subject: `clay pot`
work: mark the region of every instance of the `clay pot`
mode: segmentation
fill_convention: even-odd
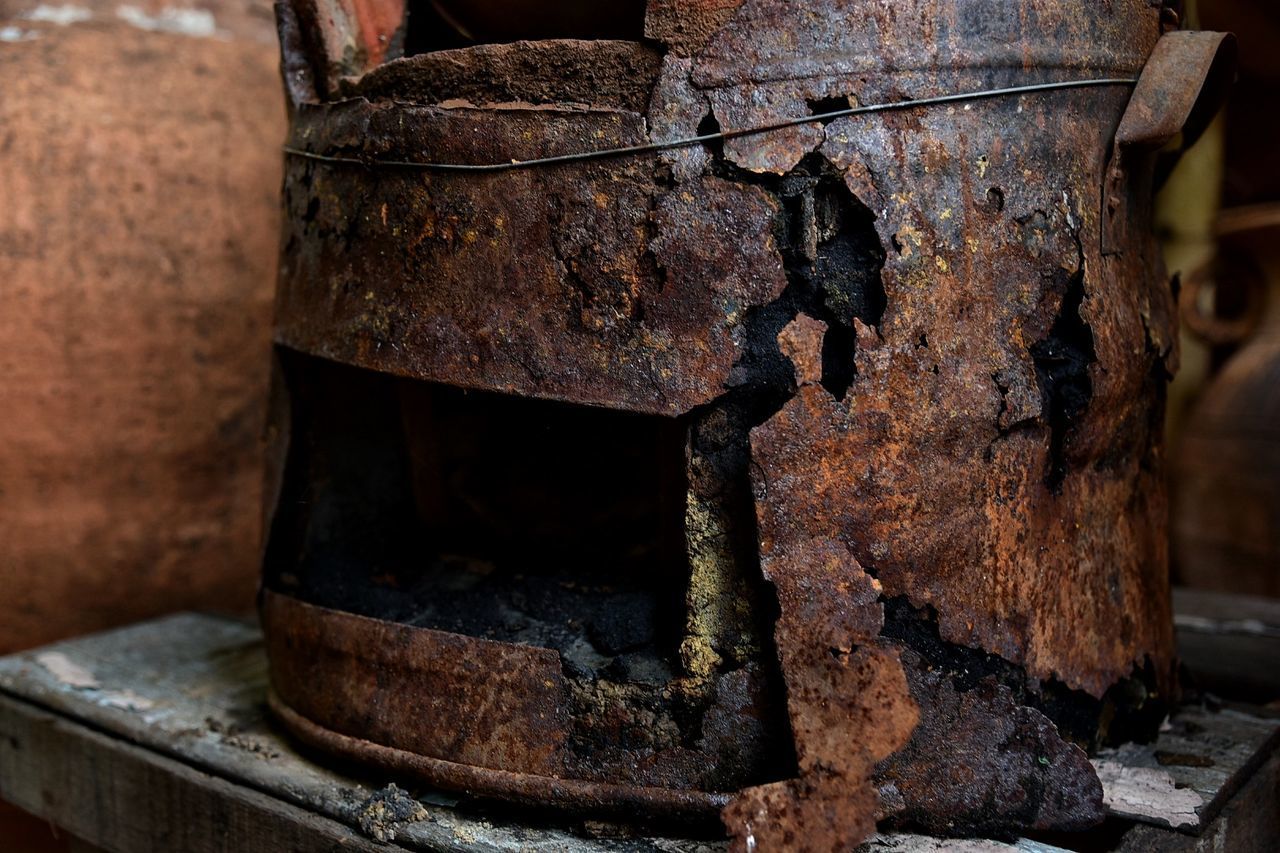
[[[1182,295],[1183,319],[1193,333],[1211,346],[1214,365],[1221,364],[1188,417],[1176,458],[1172,524],[1174,565],[1180,582],[1195,587],[1280,597],[1280,168],[1274,154],[1280,131],[1280,24],[1267,0],[1218,0],[1200,7],[1203,24],[1239,33],[1241,52],[1239,77],[1226,108],[1222,197],[1225,205],[1216,225],[1217,257],[1204,276],[1191,275]],[[1213,311],[1198,310],[1197,291],[1210,284],[1213,288]]]
[[[1280,443],[1280,252],[1276,248],[1280,230],[1280,205],[1270,204],[1224,211],[1220,219],[1220,241],[1218,269],[1256,278],[1252,287],[1245,281],[1219,282],[1250,294],[1251,308],[1235,321],[1218,321],[1208,326],[1209,333],[1254,330],[1209,384],[1188,418],[1177,456],[1173,513],[1173,554],[1181,582],[1197,587],[1280,597]]]
[[[259,534],[259,439],[265,404],[265,363],[276,245],[280,152],[284,115],[268,3],[134,4],[128,12],[112,4],[42,7],[28,0],[6,5],[0,18],[0,81],[0,335],[0,653],[182,608],[245,608],[253,598]]]

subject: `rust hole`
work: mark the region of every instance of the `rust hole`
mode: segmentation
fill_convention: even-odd
[[[670,666],[682,622],[680,594],[688,571],[684,547],[684,426],[677,420],[476,392],[399,379],[287,352],[285,361],[295,408],[288,491],[275,524],[267,568],[278,584],[286,574],[296,579],[294,593],[312,602],[417,626],[560,650],[568,669],[589,672],[610,667],[657,673]]]
[[[1053,493],[1060,493],[1070,464],[1070,447],[1073,426],[1089,405],[1093,389],[1088,367],[1096,360],[1093,334],[1080,312],[1085,293],[1083,268],[1068,279],[1059,312],[1048,335],[1030,347],[1043,400],[1043,407],[1050,431],[1050,460],[1045,482]]]
[[[811,115],[822,115],[848,109],[853,105],[850,97],[846,95],[811,99],[807,101]],[[826,118],[820,120],[820,124],[824,126],[828,125],[836,119]]]
[[[691,688],[679,657],[686,630],[690,565],[686,547],[686,448],[692,421],[461,389],[381,374],[282,349],[281,361],[291,400],[291,437],[282,496],[272,526],[264,573],[266,587],[313,604],[410,626],[558,651],[567,692],[569,773],[575,777],[729,790],[789,769],[782,721],[753,718],[745,730],[736,708],[763,702],[759,664],[741,664]],[[665,762],[640,763],[635,756],[668,754]]]

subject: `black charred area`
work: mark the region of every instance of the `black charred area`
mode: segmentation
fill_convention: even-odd
[[[709,136],[720,133],[722,129],[713,112],[708,111],[701,119],[696,129],[696,136]],[[715,164],[722,168],[726,166],[723,156],[723,139],[714,139],[703,143],[711,155]]]
[[[822,384],[838,399],[843,399],[856,375],[854,355],[856,337],[852,321],[855,317],[868,326],[879,327],[888,300],[880,277],[886,254],[874,229],[872,213],[850,194],[838,176],[824,175],[814,189],[814,227],[817,237],[817,250],[812,269],[812,280],[821,287],[829,330],[824,339]]]
[[[680,594],[687,570],[683,538],[684,484],[684,427],[678,421],[463,390],[400,379],[285,351],[281,352],[294,413],[283,494],[271,532],[266,562],[267,585],[312,603],[403,623],[561,650],[570,672],[633,668],[650,680],[670,664],[683,622]],[[649,666],[635,656],[654,658]]]
[[[684,534],[686,421],[459,389],[397,378],[281,349],[284,380],[291,398],[291,439],[281,497],[271,530],[264,570],[265,586],[316,605],[423,628],[557,650],[568,688],[571,772],[582,778],[669,785],[671,772],[682,786],[727,791],[773,778],[792,765],[780,707],[774,716],[763,700],[781,690],[766,662],[726,672],[702,691],[678,689],[689,568]]]
[[[264,569],[265,586],[313,604],[404,624],[480,638],[555,649],[561,656],[575,728],[570,738],[584,773],[602,762],[614,762],[607,778],[645,754],[697,744],[707,699],[669,688],[681,673],[678,652],[685,624],[684,592],[689,576],[684,538],[686,425],[684,421],[457,389],[397,378],[283,350],[280,356],[291,401],[291,439],[281,497],[271,529]],[[705,758],[689,759],[688,772],[734,788],[760,778],[718,778]]]
[[[809,108],[810,114],[816,117],[825,116],[847,110],[851,108],[851,102],[849,96],[834,96],[829,97],[809,99],[807,103]],[[834,121],[836,117],[825,117],[818,120],[824,127]]]
[[[712,168],[722,178],[763,187],[778,200],[782,213],[775,223],[774,237],[783,259],[788,285],[779,300],[748,313],[745,352],[735,369],[735,385],[772,389],[771,393],[755,396],[784,398],[751,425],[757,425],[776,412],[794,392],[794,374],[789,361],[777,350],[776,335],[801,313],[827,323],[822,355],[822,385],[838,399],[843,399],[856,375],[854,318],[878,329],[888,300],[880,277],[886,255],[874,226],[874,214],[848,190],[838,169],[819,153],[808,154],[792,171],[782,176],[755,173],[733,166],[718,154]]]
[[[1050,459],[1044,482],[1054,494],[1060,494],[1069,466],[1069,453],[1072,428],[1076,420],[1086,409],[1092,396],[1092,383],[1088,373],[1089,365],[1097,360],[1092,331],[1079,312],[1085,294],[1083,263],[1080,270],[1069,278],[1055,322],[1046,337],[1032,345],[1031,350],[1043,403],[1043,414],[1050,431]]]
[[[736,167],[725,159],[720,141],[708,145],[713,155],[712,173],[727,180],[762,187],[778,200],[781,213],[774,221],[773,235],[782,257],[788,285],[775,301],[748,310],[742,328],[739,357],[732,370],[727,393],[693,413],[695,450],[713,461],[725,480],[743,483],[745,500],[749,501],[749,431],[777,413],[796,392],[795,366],[780,351],[776,336],[801,313],[823,321],[829,326],[823,345],[823,386],[841,399],[855,376],[853,317],[877,327],[885,309],[886,295],[879,275],[886,256],[873,225],[874,215],[847,190],[837,169],[820,154],[811,154],[787,175],[758,174]],[[719,132],[718,122],[708,113],[697,130],[701,134]],[[744,504],[745,517],[754,518],[754,506]]]
[[[669,771],[685,786],[728,791],[770,779],[795,763],[786,754],[785,720],[742,698],[778,695],[768,665],[750,664],[725,673],[701,692],[674,688],[683,674],[678,653],[686,621],[684,597],[689,575],[684,529],[687,421],[458,389],[407,380],[281,349],[282,373],[291,398],[291,438],[282,492],[270,534],[264,570],[265,587],[320,606],[417,627],[558,651],[567,685],[572,773],[582,778],[669,785]]]
[[[1156,675],[1149,661],[1112,687],[1100,700],[1083,691],[1070,688],[1058,680],[1041,681],[1030,677],[1024,668],[996,655],[943,640],[940,636],[936,614],[931,607],[915,608],[904,596],[884,599],[885,623],[880,635],[915,651],[934,669],[944,672],[958,691],[967,692],[988,681],[1003,685],[1011,691],[1015,702],[1039,711],[1055,724],[1061,737],[1092,754],[1100,748],[1133,741],[1146,742],[1153,738],[1161,721],[1171,708],[1169,697],[1159,697],[1156,692]]]

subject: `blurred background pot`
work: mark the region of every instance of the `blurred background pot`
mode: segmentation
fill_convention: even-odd
[[[276,248],[277,196],[284,117],[268,2],[38,5],[34,0],[0,1],[0,273],[0,586],[0,653],[183,608],[248,608],[253,598],[259,531],[259,441],[265,400],[268,327]]]
[[[1175,437],[1171,552],[1177,581],[1195,588],[1280,597],[1280,162],[1274,157],[1280,134],[1280,24],[1269,0],[1203,0],[1197,8],[1201,25],[1237,32],[1242,52],[1238,78],[1220,120],[1220,175],[1183,199],[1180,209],[1208,212],[1204,256],[1180,266],[1189,271],[1179,299],[1193,369],[1187,379],[1205,376],[1203,388],[1196,393]],[[1213,217],[1213,197],[1220,186],[1222,211]]]
[[[1177,458],[1174,510],[1174,549],[1181,581],[1195,587],[1280,597],[1280,233],[1280,203],[1226,209],[1218,218],[1218,256],[1190,278],[1182,294],[1183,316],[1191,330],[1219,349],[1243,342],[1228,358],[1197,400],[1184,427]],[[1236,303],[1228,316],[1216,316],[1217,306],[1204,310],[1201,297],[1209,288]]]

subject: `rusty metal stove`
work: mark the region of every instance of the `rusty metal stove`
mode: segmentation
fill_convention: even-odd
[[[1088,827],[1102,818],[1101,789],[1086,752],[1104,741],[1151,735],[1174,695],[1161,435],[1164,386],[1177,361],[1171,294],[1148,229],[1155,151],[1180,132],[1193,137],[1229,65],[1230,42],[1212,33],[1168,33],[1171,11],[1143,0],[1110,2],[650,0],[631,40],[547,40],[434,51],[427,13],[394,0],[288,0],[277,5],[291,118],[278,301],[275,470],[262,602],[276,713],[305,741],[455,790],[571,810],[697,818],[719,812],[742,847],[853,844],[882,819],[946,834]],[[693,145],[495,170],[456,169],[678,140],[876,103],[1102,77],[1110,82],[844,116]]]

